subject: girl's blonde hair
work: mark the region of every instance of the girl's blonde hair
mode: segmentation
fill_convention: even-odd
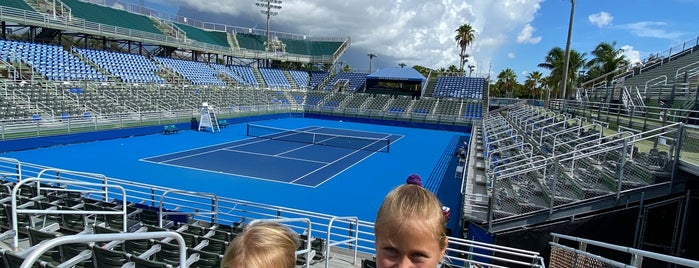
[[[281,224],[273,222],[260,222],[246,227],[230,244],[225,253],[220,268],[295,268],[296,260],[295,252],[299,243],[299,236],[289,228]]]
[[[390,192],[385,198],[377,214],[375,224],[375,234],[383,234],[390,239],[399,233],[405,228],[418,228],[423,230],[432,235],[439,245],[440,249],[445,249],[447,245],[446,232],[446,219],[443,214],[441,209],[442,205],[433,193],[417,185],[409,184],[403,184]]]

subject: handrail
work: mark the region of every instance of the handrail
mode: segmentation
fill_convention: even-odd
[[[26,257],[20,268],[31,268],[34,263],[38,260],[40,256],[50,249],[57,246],[67,244],[93,242],[113,241],[132,240],[154,239],[159,238],[172,238],[177,241],[179,249],[179,256],[180,268],[187,268],[187,246],[182,236],[176,232],[170,231],[160,231],[158,232],[147,232],[125,233],[95,234],[87,234],[63,236],[42,242]]]
[[[327,244],[325,248],[325,268],[329,268],[330,252],[330,247],[333,246],[345,244],[351,242],[355,242],[354,251],[353,249],[354,254],[353,263],[356,264],[357,262],[357,256],[358,246],[357,244],[359,240],[358,236],[359,234],[359,222],[358,217],[352,216],[350,217],[334,217],[329,221],[326,236],[326,242]],[[330,244],[330,237],[331,231],[333,224],[336,220],[349,220],[354,223],[355,230],[354,231],[354,238],[350,238],[345,240],[339,241]]]
[[[306,245],[305,249],[296,251],[294,255],[306,254],[306,258],[305,267],[308,268],[310,267],[310,261],[312,257],[311,254],[312,251],[311,246],[312,224],[310,219],[306,218],[283,218],[279,219],[259,219],[253,220],[247,224],[250,226],[258,222],[274,222],[278,223],[295,222],[304,222],[307,224],[307,228],[305,232],[307,234]]]
[[[674,264],[677,264],[689,267],[699,267],[699,261],[667,255],[623,246],[620,246],[608,243],[582,238],[565,235],[557,233],[551,233],[553,241],[549,243],[552,245],[558,245],[558,240],[563,239],[576,242],[580,245],[581,249],[586,249],[587,244],[616,251],[628,253],[632,255],[631,262],[632,267],[641,267],[643,258],[649,258]]]
[[[104,215],[123,215],[123,225],[122,231],[127,233],[127,218],[126,191],[122,186],[116,185],[102,184],[62,179],[43,179],[39,177],[22,180],[13,186],[11,193],[12,223],[12,228],[16,231],[13,241],[13,246],[16,251],[19,247],[19,237],[18,214],[22,213],[33,214],[76,214],[89,215],[93,214]],[[56,183],[67,185],[90,186],[101,187],[104,189],[100,191],[93,190],[88,192],[101,193],[105,194],[109,191],[105,188],[114,188],[121,191],[123,198],[122,199],[121,210],[108,211],[108,210],[99,211],[71,210],[47,210],[25,209],[19,209],[17,204],[18,200],[18,191],[22,185],[36,182],[37,186],[37,193],[40,193],[41,189],[40,186],[41,182]],[[61,191],[72,191],[67,189],[64,190],[51,188],[52,190]],[[84,193],[85,191],[80,191]]]
[[[211,212],[204,212],[198,211],[191,214],[202,215],[212,215],[212,222],[217,222],[218,218],[219,208],[219,199],[217,195],[213,193],[188,191],[173,189],[169,189],[160,194],[158,209],[159,207],[159,214],[158,221],[159,227],[163,228],[163,216],[168,215],[177,215],[186,214],[183,212],[171,212],[163,211],[164,205],[164,199],[167,194],[173,193],[192,196],[193,197],[208,197],[212,198],[213,207]]]
[[[448,242],[464,249],[472,248],[471,250],[464,250],[448,249],[449,252],[454,252],[458,254],[471,255],[477,257],[485,257],[502,262],[516,265],[516,267],[523,266],[542,268],[546,267],[542,256],[537,252],[525,250],[503,246],[495,244],[491,244],[460,238],[450,237]],[[483,265],[487,267],[508,267],[506,266],[494,266],[490,263],[485,263],[479,262],[469,259],[455,257],[448,255],[444,256],[448,259],[453,259],[467,263]],[[492,255],[476,253],[473,248],[497,253]],[[516,257],[519,259],[509,259],[502,256],[509,255]],[[532,260],[529,262],[522,261],[521,257]]]
[[[662,83],[667,84],[668,79],[667,75],[662,75],[655,78],[648,80],[645,84],[644,90],[643,94],[646,94],[649,87],[649,85],[652,81],[659,80],[663,79],[662,80],[662,81],[652,84],[650,86],[654,86],[659,84]]]
[[[22,164],[19,160],[12,158],[0,157],[0,162],[5,162],[13,164],[16,166],[16,173],[2,172],[0,172],[0,177],[4,178],[7,177],[14,176],[18,177],[16,179],[18,182],[22,180]]]

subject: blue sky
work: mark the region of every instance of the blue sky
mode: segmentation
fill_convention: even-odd
[[[476,40],[468,51],[479,75],[486,76],[489,71],[494,75],[506,68],[513,69],[521,82],[532,71],[548,72],[536,66],[555,45],[565,49],[568,22],[571,4],[570,0],[406,0],[385,1],[365,0],[339,1],[309,0],[283,0],[283,7],[272,21],[271,30],[315,36],[350,36],[353,44],[341,59],[357,71],[367,71],[369,63],[368,52],[379,56],[372,61],[372,68],[395,67],[402,62],[409,66],[420,65],[436,69],[454,64],[458,66],[458,48],[454,40],[454,30],[463,23],[470,23],[476,31]],[[699,7],[699,0],[583,0],[576,2],[571,48],[589,54],[599,42],[617,42],[616,48],[624,48],[631,61],[638,61],[690,40],[695,44],[698,34],[699,17],[695,14]],[[265,21],[253,0],[234,1],[230,0],[129,0],[128,2],[145,6],[197,20],[222,23],[235,26],[264,29]]]

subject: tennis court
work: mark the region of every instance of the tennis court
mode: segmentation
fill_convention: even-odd
[[[406,177],[412,173],[419,173],[423,178],[423,183],[439,194],[442,201],[453,208],[457,208],[460,201],[459,191],[452,191],[461,184],[453,176],[438,168],[444,164],[440,161],[445,155],[451,159],[454,151],[448,149],[455,139],[469,134],[457,132],[306,118],[282,118],[248,123],[290,130],[324,132],[353,136],[377,138],[387,134],[392,135],[389,152],[360,150],[324,145],[315,145],[307,147],[308,143],[263,139],[247,136],[247,124],[233,124],[214,134],[210,132],[184,131],[170,135],[156,134],[71,144],[4,153],[0,156],[18,159],[25,162],[71,170],[103,174],[108,177],[198,192],[212,193],[221,196],[256,202],[341,216],[356,216],[364,220],[373,221],[381,201],[391,189],[405,182]],[[285,180],[291,181],[309,172],[310,167],[297,174],[294,170],[304,161],[314,161],[331,162],[352,153],[366,156],[341,160],[343,168],[327,169],[324,176],[316,175],[315,181],[289,183],[277,177],[287,173],[295,172]],[[235,148],[238,152],[224,151],[195,161],[191,159],[185,162],[201,164],[197,167],[188,167],[182,164],[163,164],[141,160],[155,157],[172,158],[177,154],[192,156],[198,153],[214,151],[217,146],[241,145],[259,139],[262,145],[249,144]],[[286,149],[301,148],[292,155],[299,160],[280,165],[281,157],[270,157]],[[242,173],[243,169],[255,169],[255,175],[248,177],[234,174]],[[218,168],[230,168],[232,169],[219,174]],[[451,217],[457,225],[458,217]],[[254,160],[254,164],[243,164]],[[239,167],[232,168],[237,162]]]
[[[246,133],[250,138],[141,159],[142,161],[185,168],[256,179],[313,187],[319,186],[359,162],[376,153],[390,153],[390,144],[402,139],[402,135],[315,126],[311,126],[292,130],[252,124],[247,124]]]

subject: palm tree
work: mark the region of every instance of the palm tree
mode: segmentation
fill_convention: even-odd
[[[534,72],[528,74],[527,79],[526,77],[525,84],[528,89],[529,89],[530,97],[534,96],[536,92],[540,90],[540,86],[542,82],[543,75],[542,73],[538,71],[534,71]]]
[[[550,70],[550,73],[547,80],[549,88],[553,90],[555,96],[560,90],[560,83],[562,79],[562,75],[565,62],[565,51],[559,47],[554,47],[549,52],[545,58],[544,62],[536,66]],[[574,81],[577,81],[578,75],[578,70],[585,66],[586,59],[584,59],[585,53],[581,54],[575,50],[570,50],[570,58],[567,79],[567,88],[570,88]],[[566,95],[561,97],[566,98]]]
[[[460,61],[460,67],[459,69],[462,73],[464,69],[464,64],[469,56],[466,52],[466,48],[472,43],[475,37],[475,32],[469,23],[465,23],[456,29],[456,33],[455,40],[460,49],[460,55],[459,53]]]
[[[508,68],[504,70],[503,70],[498,74],[497,78],[498,83],[502,86],[501,91],[505,91],[506,97],[513,97],[513,90],[516,82],[516,78],[517,78],[515,73],[512,69]]]
[[[616,41],[612,42],[613,43],[602,42],[595,47],[595,49],[590,53],[595,57],[586,64],[586,68],[588,68],[588,73],[590,80],[604,75],[608,75],[605,79],[609,82],[613,81],[614,75],[610,73],[614,71],[620,67],[628,65],[629,62],[623,53],[623,49],[615,49]]]
[[[454,65],[450,65],[447,69],[446,71],[450,73],[450,75],[453,75],[459,72],[459,69]]]

